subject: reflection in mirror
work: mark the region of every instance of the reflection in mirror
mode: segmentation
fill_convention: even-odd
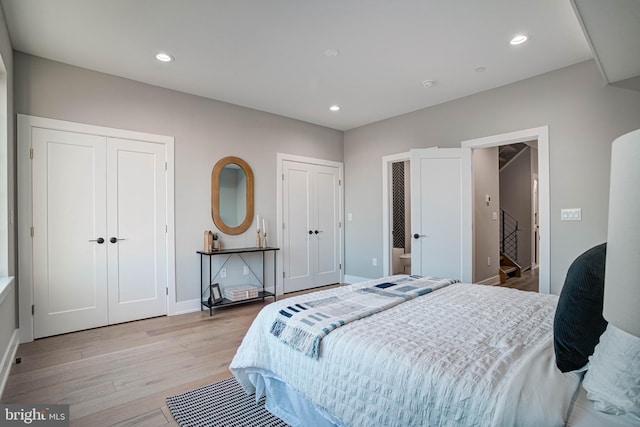
[[[217,162],[212,171],[211,189],[212,201],[211,209],[214,223],[221,232],[232,235],[241,234],[249,228],[253,217],[254,201],[253,174],[249,165],[240,158],[231,156],[224,158]]]
[[[220,174],[220,217],[225,224],[230,227],[237,227],[243,222],[246,215],[246,175],[239,165],[235,164],[229,164],[224,167]]]

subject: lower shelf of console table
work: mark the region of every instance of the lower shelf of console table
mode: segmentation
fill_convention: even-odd
[[[276,252],[280,249],[273,247],[260,248],[255,247],[247,248],[225,249],[219,251],[211,252],[196,251],[200,256],[201,284],[201,310],[208,309],[211,317],[215,308],[225,307],[259,301],[263,301],[267,298],[273,297],[276,301],[276,295],[272,292],[266,291],[265,268],[265,254],[270,251],[273,255],[273,287],[275,290],[276,278],[276,265],[277,259]],[[262,290],[258,291],[257,297],[233,301],[226,298],[219,302],[214,304],[209,304],[208,297],[209,284],[214,276],[212,269],[212,260],[214,256],[227,255],[227,256],[248,254],[251,253],[262,253],[262,275],[261,282]],[[205,281],[204,267],[206,258],[208,258],[209,271],[207,280]]]

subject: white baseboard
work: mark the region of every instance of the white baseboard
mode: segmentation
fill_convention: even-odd
[[[495,276],[494,276],[479,282],[476,283],[480,284],[487,285],[492,285],[492,286],[500,284],[500,277],[501,276],[497,275]]]
[[[193,299],[195,300],[191,300],[176,302],[174,308],[174,312],[168,315],[176,315],[185,314],[198,311],[201,309],[201,301],[197,299]]]
[[[0,396],[2,396],[10,371],[12,365],[18,348],[19,343],[18,334],[17,328],[13,333],[8,346],[3,356],[1,365],[0,366]]]
[[[349,275],[345,275],[344,278],[344,282],[348,284],[352,284],[364,281],[371,280],[371,278],[366,278],[355,276]]]

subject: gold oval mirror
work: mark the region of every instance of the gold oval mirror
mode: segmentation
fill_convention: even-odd
[[[248,229],[252,222],[254,207],[254,178],[250,166],[243,160],[237,157],[230,156],[224,158],[217,162],[213,169],[211,179],[211,206],[213,222],[222,233],[233,235],[241,234]]]

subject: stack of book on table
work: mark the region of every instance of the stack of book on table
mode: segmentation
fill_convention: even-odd
[[[234,302],[258,297],[258,287],[250,285],[235,285],[231,286],[226,286],[223,288],[224,298]]]

